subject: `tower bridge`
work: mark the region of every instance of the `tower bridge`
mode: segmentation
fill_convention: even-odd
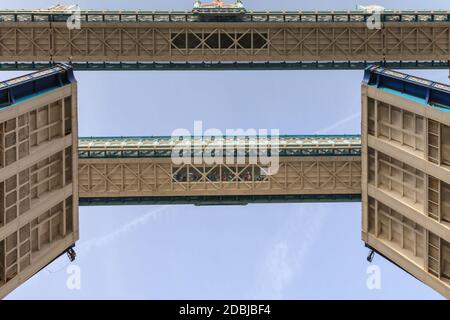
[[[0,70],[26,70],[45,67],[49,68],[0,83],[0,297],[5,296],[64,252],[74,259],[73,247],[79,236],[78,205],[157,204],[233,204],[318,201],[362,201],[361,238],[365,244],[444,296],[450,299],[450,86],[385,68],[448,68],[450,59],[450,10],[400,11],[384,10],[379,13],[380,28],[368,26],[374,15],[366,10],[332,11],[252,12],[240,6],[225,7],[215,0],[212,6],[197,3],[194,10],[181,12],[68,10],[65,6],[42,10],[0,10]],[[282,136],[277,139],[270,137],[183,137],[182,143],[188,142],[189,148],[176,149],[180,139],[171,137],[95,137],[78,139],[77,116],[77,84],[72,68],[80,70],[146,70],[365,69],[361,90],[362,136]],[[248,148],[256,146],[263,154],[274,158],[277,169],[269,174],[267,163]],[[68,28],[67,20],[74,18],[80,22],[79,28]],[[233,162],[216,162],[216,155],[227,155]],[[173,161],[174,150],[184,158],[187,162]],[[209,152],[211,144],[216,146],[214,156]]]

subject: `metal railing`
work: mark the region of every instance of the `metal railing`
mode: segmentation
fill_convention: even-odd
[[[265,150],[269,156],[275,151],[280,156],[357,156],[361,155],[361,141],[359,135],[337,136],[327,136],[323,135],[307,136],[283,135],[277,141],[270,138],[246,137],[225,137],[219,140],[209,137],[194,137],[187,139],[177,139],[169,137],[96,137],[79,139],[79,158],[166,158],[172,156],[172,150],[182,142],[191,150],[191,156],[203,155],[204,149],[221,151],[224,155],[243,156],[248,156],[255,147],[259,150]]]

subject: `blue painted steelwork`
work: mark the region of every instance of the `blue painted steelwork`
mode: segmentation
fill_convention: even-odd
[[[79,150],[79,158],[170,158],[172,154],[172,149],[166,149],[164,150],[86,150]],[[293,156],[297,157],[302,156],[361,156],[361,148],[320,149],[311,149],[313,148],[305,150],[300,149],[292,150],[280,150],[279,156],[285,157],[289,157]],[[223,154],[227,156],[233,154],[233,156],[237,157],[238,153],[237,151],[229,152],[224,151]],[[272,152],[268,151],[266,156],[272,156]],[[245,156],[249,157],[249,152],[245,150]],[[201,153],[197,153],[194,155],[198,156],[202,154]],[[191,156],[194,156],[193,152]]]
[[[376,64],[387,68],[402,69],[450,69],[450,60],[446,61],[326,61],[304,62],[188,62],[184,63],[172,62],[74,62],[68,63],[77,71],[198,71],[245,70],[253,71],[258,70],[363,70],[372,65]],[[54,66],[53,62],[0,62],[0,71],[31,71]]]
[[[224,155],[243,156],[249,156],[250,151],[256,150],[250,146],[249,142],[256,142],[258,148],[270,156],[274,152],[283,157],[296,156],[361,156],[361,141],[359,135],[283,135],[273,142],[265,137],[254,137],[242,136],[232,137],[224,136],[222,141],[214,137],[192,137],[181,139],[172,138],[167,136],[143,137],[92,137],[79,139],[79,158],[171,158],[173,149],[182,141],[189,142],[188,147],[183,149],[189,149],[192,155],[200,156],[207,145],[210,152],[213,146],[215,150],[222,151]]]
[[[50,68],[12,79],[0,82],[0,108],[6,107],[12,105],[18,101],[27,97],[35,96],[40,93],[72,83],[76,82],[73,74],[73,70],[70,65],[62,64],[58,64]]]
[[[408,96],[412,98],[416,98],[428,105],[434,107],[442,108],[449,112],[450,108],[450,86],[448,85],[417,77],[388,69],[376,65],[366,68],[363,80],[363,83],[370,86],[375,86],[378,88]]]
[[[176,196],[154,197],[143,197],[91,198],[79,198],[79,206],[101,206],[124,205],[166,205],[164,204],[178,205],[193,204],[198,206],[215,205],[237,205],[277,203],[294,203],[317,202],[361,202],[361,194],[331,194],[329,195],[262,195],[240,196]]]

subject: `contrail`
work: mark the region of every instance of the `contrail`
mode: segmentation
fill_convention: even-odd
[[[151,222],[157,221],[161,216],[162,213],[167,210],[171,206],[163,206],[155,209],[141,216],[118,228],[110,233],[103,236],[92,239],[86,242],[82,243],[78,246],[77,255],[80,256],[89,254],[93,249],[98,248],[106,247],[113,242],[127,235],[132,232],[139,227]]]
[[[336,128],[341,126],[344,124],[357,118],[360,116],[360,113],[355,113],[337,122],[332,125],[321,129],[315,132],[315,134],[325,134]]]
[[[98,237],[90,240],[86,242],[83,242],[76,247],[77,257],[85,256],[90,254],[92,250],[101,248],[105,247],[109,245],[115,241],[126,236],[138,228],[150,222],[157,221],[161,216],[163,212],[168,210],[172,206],[161,206],[123,225],[109,233],[103,236]],[[59,267],[52,270],[46,268],[49,273],[56,273],[66,268],[70,263],[65,263],[64,267]]]

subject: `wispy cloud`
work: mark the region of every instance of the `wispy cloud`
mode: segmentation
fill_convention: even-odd
[[[313,212],[306,212],[302,206],[299,213],[287,221],[286,228],[280,231],[279,236],[274,239],[269,247],[261,268],[256,278],[256,290],[252,296],[256,299],[283,299],[286,287],[290,285],[295,275],[300,273],[304,265],[307,261],[307,256],[319,235],[324,222],[324,216],[320,209]],[[315,134],[325,134],[354,120],[360,118],[360,113],[355,113],[329,126],[316,131]]]
[[[259,272],[256,278],[256,290],[252,293],[252,298],[259,299],[284,299],[286,288],[291,284],[294,277],[302,271],[304,265],[307,261],[307,257],[314,243],[318,237],[324,221],[324,216],[320,210],[315,212],[306,212],[304,208],[300,208],[300,212],[292,216],[286,221],[286,225],[272,241],[270,245]]]
[[[255,298],[268,299],[282,299],[284,288],[290,283],[293,276],[293,266],[289,254],[289,245],[287,241],[280,240],[282,241],[276,241],[271,245],[263,264],[260,272],[257,278],[257,290]]]

